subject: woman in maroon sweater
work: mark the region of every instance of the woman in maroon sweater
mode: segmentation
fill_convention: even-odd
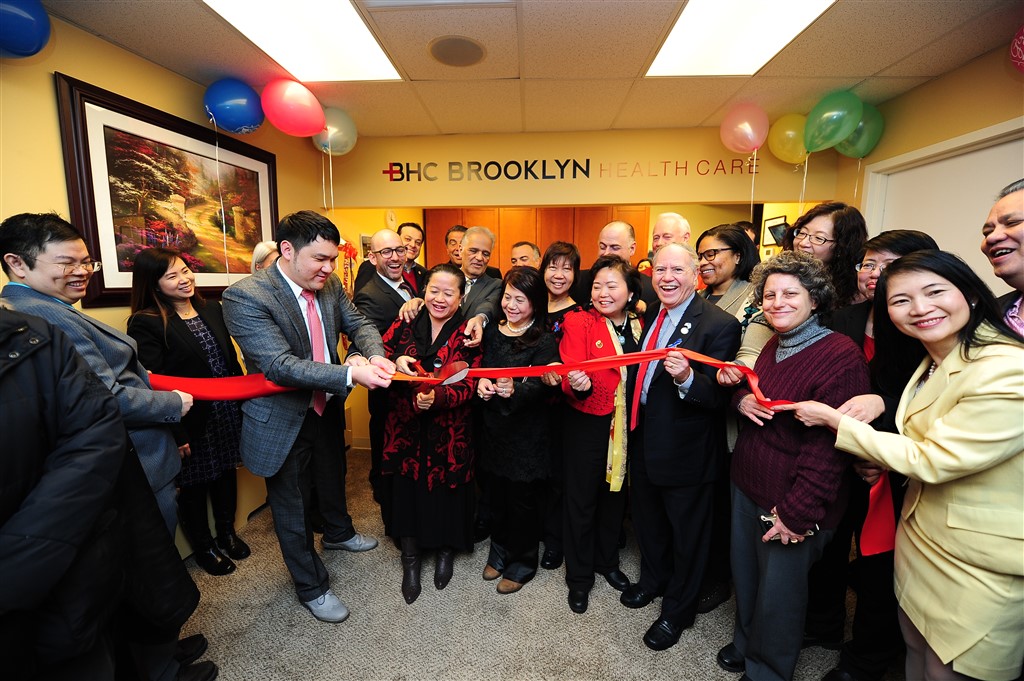
[[[807,597],[807,573],[828,542],[845,508],[847,490],[843,481],[851,459],[834,448],[834,436],[826,428],[805,429],[795,418],[760,405],[748,388],[739,388],[732,403],[749,422],[740,432],[732,462],[733,501],[732,516],[732,563],[737,605],[737,619],[733,642],[718,652],[719,665],[732,672],[744,671],[752,681],[791,679],[801,646]],[[871,389],[864,356],[854,342],[821,326],[817,318],[831,309],[835,295],[827,272],[819,261],[804,253],[788,251],[758,266],[754,272],[755,297],[776,334],[764,347],[755,366],[763,392],[773,400],[799,401],[809,396],[835,407]]]

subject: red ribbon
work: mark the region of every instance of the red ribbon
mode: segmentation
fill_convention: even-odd
[[[594,371],[664,359],[672,351],[680,352],[689,359],[717,368],[735,368],[743,373],[754,396],[761,405],[769,408],[791,402],[783,400],[768,400],[759,389],[757,374],[750,368],[730,362],[725,362],[693,351],[676,348],[662,348],[593,359],[571,364],[499,368],[474,368],[469,370],[468,377],[495,379],[505,377],[520,378],[541,376],[551,371],[563,374],[573,370]],[[250,374],[245,376],[222,378],[188,378],[149,374],[151,385],[155,390],[179,390],[191,394],[195,399],[212,401],[223,400],[243,400],[291,391],[296,389],[278,385],[266,379],[263,374]],[[429,384],[439,384],[443,379],[430,376],[411,376],[397,371],[391,380],[422,382]]]

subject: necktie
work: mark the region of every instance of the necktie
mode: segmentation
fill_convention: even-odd
[[[466,282],[465,295],[462,299],[460,303],[460,307],[465,305],[466,301],[467,300],[472,287],[475,282],[475,279],[467,279]]]
[[[408,270],[403,270],[403,278],[406,286],[407,286],[411,296],[417,294],[417,285],[415,272]]]
[[[635,430],[637,423],[642,389],[650,361],[645,361],[639,365],[633,397],[632,403],[630,423],[630,430]],[[667,310],[663,307],[657,318],[656,324],[645,345],[644,350],[655,349],[661,329],[667,315]]]
[[[315,294],[311,291],[303,290],[301,295],[306,301],[307,319],[313,357],[314,361],[325,363],[325,354],[323,328],[315,303]],[[313,392],[313,408],[317,415],[322,415],[326,405],[326,396],[323,391],[317,390]]]
[[[414,291],[410,285],[407,281],[403,280],[398,286],[399,291],[403,298],[407,301],[411,299],[414,295]]]

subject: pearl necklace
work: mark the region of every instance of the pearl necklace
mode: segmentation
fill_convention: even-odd
[[[531,328],[535,320],[531,319],[527,324],[521,327],[515,327],[510,323],[506,320],[506,327],[509,333],[516,335],[521,335]]]

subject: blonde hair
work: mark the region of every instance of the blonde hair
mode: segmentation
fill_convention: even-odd
[[[276,241],[262,241],[253,248],[251,270],[253,274],[260,268],[259,265],[265,261],[269,256],[279,251]]]

